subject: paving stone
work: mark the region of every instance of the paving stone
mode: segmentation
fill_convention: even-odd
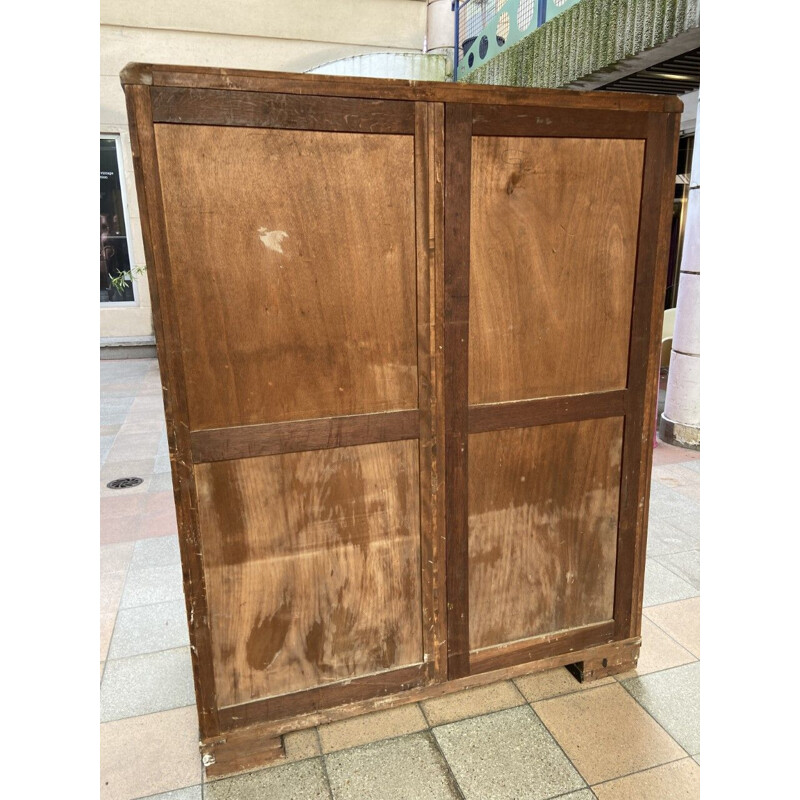
[[[433,732],[466,800],[519,800],[543,800],[586,787],[585,782],[570,763],[536,714],[526,705],[434,728]]]
[[[325,756],[327,769],[334,800],[428,800],[457,800],[458,796],[446,764],[428,731],[374,743]]]
[[[699,541],[700,537],[700,518],[699,507],[692,510],[680,513],[666,515],[662,518],[674,527],[694,537]]]
[[[151,795],[141,800],[202,800],[202,788],[199,784],[195,786],[188,787],[167,792],[156,795]]]
[[[614,682],[613,677],[604,678],[588,683],[581,684],[564,666],[556,669],[525,675],[513,680],[528,702],[534,702],[539,700],[585,690],[591,688]]]
[[[125,572],[128,568],[133,554],[134,546],[134,542],[122,542],[100,546],[100,573]]]
[[[695,663],[628,680],[621,682],[631,694],[691,756],[700,752],[700,663]]]
[[[425,719],[417,704],[408,704],[394,708],[323,725],[318,728],[323,752],[328,753],[380,740],[424,730],[428,727]]]
[[[421,705],[429,725],[435,726],[516,706],[523,705],[526,701],[510,680],[492,684],[454,693],[422,702]]]
[[[295,761],[320,755],[321,751],[318,734],[315,728],[291,732],[283,736],[283,740],[285,756],[288,761]]]
[[[647,548],[647,555],[650,557],[694,550],[699,547],[699,538],[687,533],[669,522],[661,518],[652,518],[648,525]]]
[[[204,800],[330,800],[330,794],[320,758],[314,758],[207,783],[204,787]]]
[[[646,562],[644,593],[644,599],[643,603],[645,607],[662,604],[697,596],[700,592],[690,584],[653,559],[649,557]]]
[[[101,685],[100,698],[101,721],[105,722],[187,706],[194,705],[195,700],[192,670],[189,647],[107,661]]]
[[[189,645],[188,625],[184,600],[167,601],[169,602],[122,609],[117,614],[116,623],[108,655],[109,659],[119,659],[141,654],[173,649]]]
[[[180,552],[177,535],[144,539],[136,541],[130,568],[137,569],[165,566],[176,564],[180,564]]]
[[[163,566],[129,570],[120,606],[126,608],[175,600],[183,597],[182,571],[180,563]]]
[[[700,597],[685,600],[647,608],[645,615],[687,650],[693,654],[696,658],[700,658]]]
[[[105,723],[100,726],[100,800],[127,800],[155,795],[185,787],[195,787],[201,782],[201,763],[198,748],[199,739],[196,708],[190,707]]]
[[[598,800],[700,800],[700,768],[689,757],[674,762],[595,786],[593,789]]]
[[[589,784],[598,783],[685,757],[685,753],[662,728],[626,691],[621,684],[616,683],[589,690],[534,703],[533,708],[569,758]]]
[[[690,550],[685,552],[675,553],[661,556],[656,559],[659,563],[691,584],[695,589],[700,590],[700,554],[699,550]]]
[[[615,676],[617,680],[643,675],[692,662],[696,660],[694,656],[676,642],[668,635],[646,617],[642,618],[642,642],[637,668]]]

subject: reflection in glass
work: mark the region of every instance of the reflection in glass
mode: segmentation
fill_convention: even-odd
[[[100,138],[100,302],[132,302],[134,298],[132,282],[129,275],[121,286],[112,284],[112,279],[129,272],[130,268],[130,260],[117,151],[117,140],[113,138]]]

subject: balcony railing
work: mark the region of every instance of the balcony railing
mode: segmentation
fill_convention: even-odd
[[[458,5],[455,17],[454,64],[454,81],[464,77],[501,52],[519,41],[546,22],[564,12],[581,0],[453,0]]]

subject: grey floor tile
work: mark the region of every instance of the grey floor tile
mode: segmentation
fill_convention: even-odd
[[[118,612],[108,658],[115,659],[189,646],[188,627],[184,599],[123,609]]]
[[[330,800],[330,794],[320,758],[314,758],[225,779],[206,783],[204,787],[204,800]]]
[[[516,800],[521,797],[530,800],[541,800],[587,787],[584,781],[563,753],[543,724],[529,706],[522,706],[434,728],[433,732],[466,800]]]
[[[173,487],[172,474],[169,470],[169,461],[167,455],[167,465],[168,471],[156,471],[150,483],[150,492],[169,491],[173,491]],[[155,459],[158,461],[159,457]]]
[[[128,573],[127,579],[120,607],[126,608],[175,600],[183,597],[182,574],[180,563],[170,565],[135,569],[131,568]]]
[[[699,508],[689,512],[665,516],[664,520],[674,527],[685,533],[694,537],[699,541],[700,539],[700,517]]]
[[[382,741],[334,753],[325,757],[334,800],[443,800],[457,800],[458,796],[447,767],[429,732],[424,732]]]
[[[667,521],[660,518],[652,518],[648,524],[647,556],[653,557],[692,550],[699,548],[699,538],[689,534]]]
[[[623,685],[632,695],[690,755],[699,754],[700,747],[700,662],[690,664],[623,681]]]
[[[172,565],[180,563],[180,553],[177,535],[149,538],[136,541],[131,564],[131,569],[139,569]]]
[[[649,557],[646,562],[644,593],[644,607],[658,605],[697,596],[700,592],[690,584],[653,559]]]
[[[682,462],[682,465],[689,469],[690,469],[700,474],[700,459],[698,459]]]
[[[157,455],[154,461],[153,472],[157,475],[171,472],[171,467],[168,453],[167,455]]]
[[[591,789],[587,789],[558,796],[557,798],[553,798],[553,800],[596,800],[596,796]]]
[[[192,705],[195,701],[190,653],[189,647],[115,660],[107,660],[101,685],[100,700],[101,722],[104,722]]]
[[[202,789],[200,785],[188,787],[167,792],[155,795],[151,795],[146,798],[142,798],[139,800],[202,800]]]
[[[116,435],[101,435],[100,440],[100,467],[104,464],[113,444]]]
[[[694,500],[689,498],[672,488],[666,487],[655,481],[651,484],[650,505],[650,513],[652,517],[665,518],[687,514],[699,514],[699,504]]]
[[[699,550],[690,550],[690,551],[675,553],[661,556],[656,559],[658,562],[685,580],[698,590],[700,589],[700,554]]]

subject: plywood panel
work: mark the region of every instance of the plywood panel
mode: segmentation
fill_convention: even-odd
[[[272,696],[422,661],[418,441],[394,442],[203,464],[196,467],[201,534],[218,700],[221,706]]]
[[[174,293],[183,349],[190,428],[197,429],[415,408],[417,403],[413,136],[404,136],[159,124],[155,126]]]
[[[513,429],[469,435],[469,556],[470,646],[472,650],[514,640],[612,619],[613,609],[623,419],[619,417]]]
[[[498,137],[473,137],[470,258],[469,401],[476,404],[625,388],[626,382],[644,147],[641,140]]]

